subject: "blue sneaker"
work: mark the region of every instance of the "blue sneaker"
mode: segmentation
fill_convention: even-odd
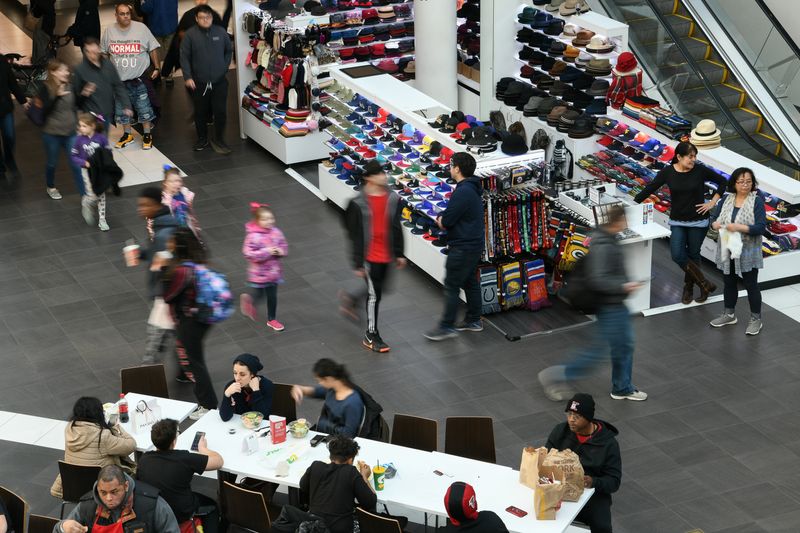
[[[457,336],[458,334],[456,330],[452,328],[445,328],[439,327],[435,329],[425,333],[424,337],[432,341],[440,341],[452,338]]]
[[[464,322],[458,325],[454,328],[458,331],[462,331],[479,332],[483,331],[482,321],[479,320],[474,322]]]

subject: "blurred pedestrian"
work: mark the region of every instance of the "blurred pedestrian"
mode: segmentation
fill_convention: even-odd
[[[15,128],[13,98],[17,100],[19,104],[24,105],[28,102],[24,92],[17,82],[10,65],[7,61],[0,61],[0,139],[2,143],[0,153],[0,180],[6,179],[6,171],[10,177],[17,177],[18,169],[15,158],[16,133]]]
[[[67,35],[72,37],[74,45],[80,47],[84,45],[86,38],[91,37],[99,40],[101,34],[101,30],[99,14],[99,0],[80,0],[76,12],[74,22],[67,30]]]
[[[119,105],[125,117],[131,117],[133,113],[128,93],[112,61],[102,54],[100,42],[98,38],[91,36],[85,38],[82,49],[83,53],[83,60],[74,69],[72,81],[74,92],[77,96],[77,105],[80,110],[102,116],[104,121],[109,124],[114,123],[115,104]]]
[[[155,66],[160,68],[169,50],[176,31],[178,26],[178,0],[142,0],[141,5],[141,9],[146,16],[147,24],[148,27],[160,45],[158,49],[159,63]],[[164,76],[163,71],[160,75]]]

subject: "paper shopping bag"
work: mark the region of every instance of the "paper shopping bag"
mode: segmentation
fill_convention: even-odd
[[[534,489],[538,481],[539,475],[539,467],[547,453],[547,448],[541,447],[539,448],[527,447],[522,450],[522,456],[520,466],[520,475],[519,480],[521,484],[530,488]]]
[[[160,297],[156,297],[154,300],[152,309],[148,319],[148,324],[161,329],[173,330],[175,327],[170,311],[169,305]]]
[[[550,449],[543,461],[542,466],[554,466],[560,468],[564,474],[566,485],[563,500],[573,502],[578,500],[582,494],[584,489],[584,472],[578,456],[572,450],[565,450],[559,451],[555,449]]]
[[[534,507],[537,520],[555,520],[557,512],[561,505],[565,489],[564,474],[558,467],[546,466],[541,466],[539,471],[540,477],[534,489]]]
[[[274,415],[270,415],[269,419],[271,440],[273,444],[281,443],[286,441],[287,427],[285,417]]]
[[[131,415],[131,426],[134,433],[139,433],[150,432],[153,424],[162,419],[162,411],[157,399],[152,399],[147,401],[141,400],[137,403]]]

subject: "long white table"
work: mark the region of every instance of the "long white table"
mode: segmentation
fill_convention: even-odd
[[[479,509],[493,511],[499,515],[510,531],[524,533],[563,533],[593,493],[593,489],[586,489],[578,502],[564,502],[554,521],[536,521],[533,505],[533,490],[518,483],[519,472],[511,468],[436,452],[431,453],[362,438],[357,438],[360,448],[357,458],[371,465],[393,463],[397,471],[396,477],[385,480],[385,489],[377,493],[379,503],[395,504],[430,514],[447,517],[443,499],[449,485],[455,481],[469,482],[476,489]],[[258,437],[259,451],[247,456],[242,450],[243,439],[255,431],[244,428],[236,414],[229,422],[223,422],[213,409],[178,437],[177,449],[189,449],[196,431],[205,431],[208,448],[218,451],[225,461],[222,471],[298,488],[301,477],[314,460],[329,461],[328,452],[324,443],[312,448],[309,443],[314,432],[299,440],[289,435],[284,443],[273,445],[269,436]],[[288,477],[277,477],[276,472],[277,463],[287,460],[292,454],[298,458],[289,465]],[[519,518],[504,510],[512,505],[529,512],[525,518]],[[260,433],[268,426],[264,420]],[[438,469],[443,475],[434,474]]]

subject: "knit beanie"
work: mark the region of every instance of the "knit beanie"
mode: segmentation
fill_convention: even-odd
[[[478,510],[475,492],[472,486],[463,482],[453,482],[447,491],[444,500],[446,510],[451,522],[456,526],[461,525],[461,522],[475,520],[478,516]]]
[[[253,375],[255,375],[264,368],[258,357],[248,353],[244,353],[235,357],[233,364],[240,363],[247,367]]]
[[[595,407],[595,403],[592,396],[590,394],[582,393],[576,393],[567,403],[565,412],[575,412],[590,421],[594,421]]]

